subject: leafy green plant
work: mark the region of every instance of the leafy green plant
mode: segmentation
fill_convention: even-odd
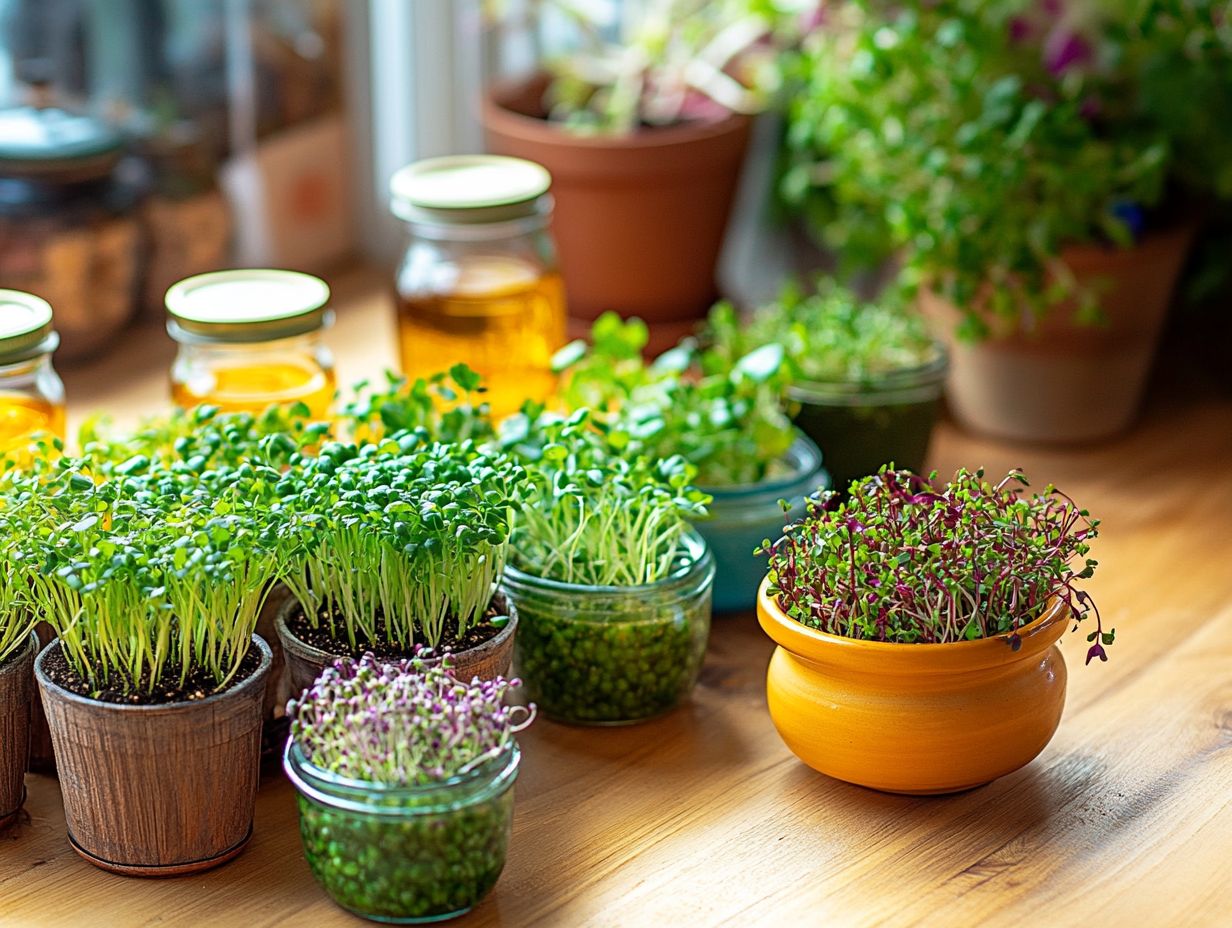
[[[357,441],[378,441],[385,435],[418,430],[439,442],[481,441],[492,436],[494,431],[489,405],[484,398],[481,376],[464,364],[456,364],[448,370],[410,382],[404,377],[387,371],[383,384],[377,385],[362,381],[353,388],[354,398],[343,405],[339,420],[342,432]]]
[[[1144,211],[1159,202],[1169,164],[1169,134],[1154,121],[1131,118],[1115,121],[1113,81],[1097,66],[1102,59],[1084,36],[1057,32],[1051,25],[1072,21],[1041,13],[1041,27],[1032,0],[905,2],[854,0],[837,8],[796,59],[794,70],[799,89],[791,105],[784,152],[783,199],[850,265],[870,265],[897,253],[905,263],[905,280],[933,289],[967,313],[961,334],[975,337],[987,331],[988,313],[1016,320],[1028,313],[1041,314],[1065,298],[1077,298],[1081,318],[1096,318],[1097,293],[1078,284],[1059,256],[1066,245],[1094,241],[1128,245],[1142,225]]]
[[[696,469],[696,483],[714,487],[757,483],[773,473],[797,435],[781,404],[783,349],[768,343],[730,357],[702,351],[689,339],[648,364],[641,355],[648,338],[647,326],[639,319],[623,320],[614,313],[606,313],[594,323],[590,345],[578,340],[563,348],[554,359],[554,368],[564,376],[559,396],[570,409],[591,408],[591,421],[630,454],[640,454],[652,459],[680,456]]]
[[[275,489],[284,526],[279,539],[279,577],[299,599],[311,628],[327,627],[330,636],[353,649],[381,642],[410,654],[417,643],[437,647],[449,632],[457,641],[482,620],[504,566],[514,508],[523,494],[525,470],[504,456],[479,450],[472,441],[446,444],[428,442],[421,433],[399,433],[372,444],[325,443],[317,456],[297,455]]]
[[[28,600],[28,588],[24,577],[15,570],[5,569],[0,575],[0,665],[23,648],[35,623],[35,619]],[[15,553],[16,543],[26,526],[24,518],[9,507],[0,508],[0,548],[6,568],[12,564]],[[0,475],[0,494],[9,477]]]
[[[883,470],[881,474],[853,482],[846,502],[826,493],[778,542],[763,544],[769,556],[770,592],[787,615],[804,625],[844,637],[903,643],[941,643],[1005,635],[1016,650],[1019,629],[1040,617],[1053,601],[1063,601],[1077,624],[1093,610],[1097,621],[1086,660],[1107,658],[1103,647],[1112,643],[1115,629],[1105,632],[1092,599],[1078,584],[1092,576],[1098,562],[1086,557],[1099,523],[1053,486],[1027,498],[1022,488],[1028,484],[1021,471],[1012,471],[994,485],[984,480],[984,471],[960,471],[942,487],[909,472]]]
[[[744,320],[730,303],[719,303],[708,316],[706,336],[712,349],[706,354],[716,366],[728,366],[762,346],[777,344],[783,348],[790,377],[794,381],[870,383],[890,373],[918,368],[938,359],[939,348],[926,331],[922,318],[908,308],[904,294],[894,288],[873,301],[862,300],[849,288],[824,282],[816,293],[806,294],[794,286],[785,287],[777,302],[759,308]]]
[[[10,474],[3,487],[3,508],[17,537],[10,548],[9,569],[35,614],[53,625],[66,659],[92,693],[103,689],[127,698],[185,685],[199,670],[220,689],[233,680],[248,653],[267,582],[275,571],[275,528],[261,501],[278,477],[275,469],[252,465],[195,472],[184,466],[166,467],[137,456],[124,463],[65,457],[21,475]]]
[[[689,528],[689,520],[704,516],[711,497],[691,486],[696,470],[679,455],[657,458],[629,454],[626,436],[619,432],[601,433],[591,427],[589,410],[579,410],[566,419],[544,414],[541,407],[529,403],[522,414],[509,420],[502,431],[503,446],[527,462],[531,488],[519,511],[510,554],[512,563],[527,574],[573,584],[622,586],[655,583],[680,567],[680,541]]]
[[[580,134],[628,134],[643,126],[668,125],[692,119],[719,119],[731,112],[750,113],[761,111],[778,85],[777,49],[796,41],[810,20],[806,14],[819,4],[812,0],[651,0],[629,11],[608,0],[533,0],[525,4],[488,0],[488,13],[508,26],[537,29],[542,19],[550,19],[572,31],[576,50],[545,62],[553,77],[547,100],[551,118]]]

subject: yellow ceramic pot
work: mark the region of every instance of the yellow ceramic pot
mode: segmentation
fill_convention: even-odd
[[[1069,610],[1058,600],[1043,616],[1020,630],[1021,647],[1012,651],[1006,636],[947,644],[901,644],[859,640],[823,633],[788,618],[768,592],[765,580],[758,595],[758,615],[763,629],[777,644],[767,675],[768,705],[773,722],[789,748],[810,767],[841,780],[889,792],[925,794],[955,792],[981,785],[1024,766],[1040,753],[1055,732],[1063,710],[1067,673],[1063,657],[1056,645],[1070,618]]]

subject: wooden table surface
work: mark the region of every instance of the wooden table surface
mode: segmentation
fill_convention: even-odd
[[[1119,635],[1107,664],[1082,667],[1083,642],[1075,636],[1062,643],[1071,665],[1068,704],[1057,736],[1035,763],[988,786],[948,798],[906,798],[880,794],[816,775],[785,750],[766,715],[762,676],[772,647],[749,614],[716,618],[702,679],[690,703],[658,721],[621,729],[571,728],[540,720],[522,739],[524,758],[509,862],[494,893],[458,925],[601,926],[1025,925],[1232,925],[1232,398],[1183,370],[1159,383],[1144,420],[1131,435],[1093,448],[1044,449],[978,440],[943,425],[935,443],[933,463],[944,473],[964,463],[999,470],[1023,465],[1038,483],[1054,481],[1105,522],[1095,553],[1102,565],[1090,589]],[[292,788],[278,777],[262,784],[251,848],[229,866],[195,877],[147,882],[108,875],[77,859],[66,842],[59,792],[53,778],[29,776],[28,821],[0,837],[0,924],[7,928],[186,926],[205,928],[358,925],[314,884],[301,853]],[[154,327],[121,343],[109,359],[67,375],[76,417],[92,408],[108,408],[125,420],[163,405],[169,346]],[[390,309],[369,274],[343,278],[338,328],[331,334],[343,383],[377,372],[392,359]]]

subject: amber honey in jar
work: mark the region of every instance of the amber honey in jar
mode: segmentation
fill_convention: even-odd
[[[506,157],[470,155],[428,159],[400,169],[391,180],[391,210],[409,225],[410,240],[396,277],[397,320],[401,366],[407,378],[426,377],[462,361],[482,375],[495,416],[515,412],[526,398],[545,400],[555,388],[550,359],[565,341],[565,300],[550,228],[552,207],[549,172],[532,162]]]
[[[260,412],[272,405],[307,404],[314,418],[327,419],[337,386],[331,356],[322,339],[322,332],[331,323],[328,286],[318,278],[298,272],[272,269],[241,269],[197,275],[175,284],[167,291],[168,331],[180,346],[171,370],[172,401],[182,409],[208,403],[228,412]]]
[[[0,289],[0,454],[24,459],[30,442],[42,438],[65,438],[65,399],[63,383],[52,366],[51,357],[60,341],[53,327],[51,306],[43,299],[21,291]]]

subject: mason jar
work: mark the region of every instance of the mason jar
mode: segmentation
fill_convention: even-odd
[[[505,749],[469,772],[426,786],[398,786],[357,780],[327,771],[307,761],[298,742],[289,741],[284,752],[284,770],[297,791],[304,854],[316,880],[339,906],[363,917],[387,923],[412,924],[440,921],[469,911],[493,888],[503,868],[512,824],[514,787],[521,754],[512,738]]]
[[[851,481],[875,473],[884,465],[892,463],[898,468],[923,473],[932,432],[938,418],[949,358],[944,348],[938,343],[930,360],[919,366],[887,372],[861,381],[797,381],[788,388],[787,397],[799,407],[794,422],[821,448],[833,487],[845,493]]]
[[[259,413],[272,405],[306,404],[313,418],[327,420],[336,390],[333,359],[321,336],[334,317],[328,307],[330,292],[324,281],[304,273],[272,269],[241,269],[202,274],[178,282],[166,292],[167,330],[179,346],[170,374],[173,403],[185,409],[201,404],[217,405],[222,411]]]
[[[64,439],[65,435],[66,411],[64,385],[52,365],[52,355],[59,343],[59,335],[53,330],[53,308],[44,300],[31,294],[14,290],[0,289],[0,454],[16,453],[18,460],[23,458],[31,441],[40,437]]]
[[[766,572],[766,559],[754,553],[764,540],[774,541],[781,536],[785,525],[803,515],[805,499],[828,485],[828,476],[822,465],[822,455],[814,442],[801,434],[781,460],[779,469],[758,483],[719,487],[700,487],[714,498],[709,507],[709,517],[694,524],[709,546],[716,566],[713,600],[715,611],[751,610],[755,606],[760,583]],[[790,510],[784,511],[780,501],[790,503]]]
[[[658,716],[677,705],[693,688],[705,655],[711,619],[711,594],[715,573],[714,561],[702,536],[691,530],[681,541],[681,565],[669,576],[655,583],[629,586],[601,586],[567,583],[531,575],[507,565],[502,585],[519,612],[519,628],[515,640],[515,665],[529,699],[551,719],[579,724],[626,724]]]
[[[427,159],[400,169],[391,180],[391,211],[408,224],[409,242],[394,279],[400,363],[407,378],[426,377],[461,361],[482,375],[494,415],[501,416],[517,411],[525,399],[546,400],[556,387],[550,359],[565,341],[565,298],[550,227],[552,208],[549,172],[535,163],[508,157],[470,155]]]

